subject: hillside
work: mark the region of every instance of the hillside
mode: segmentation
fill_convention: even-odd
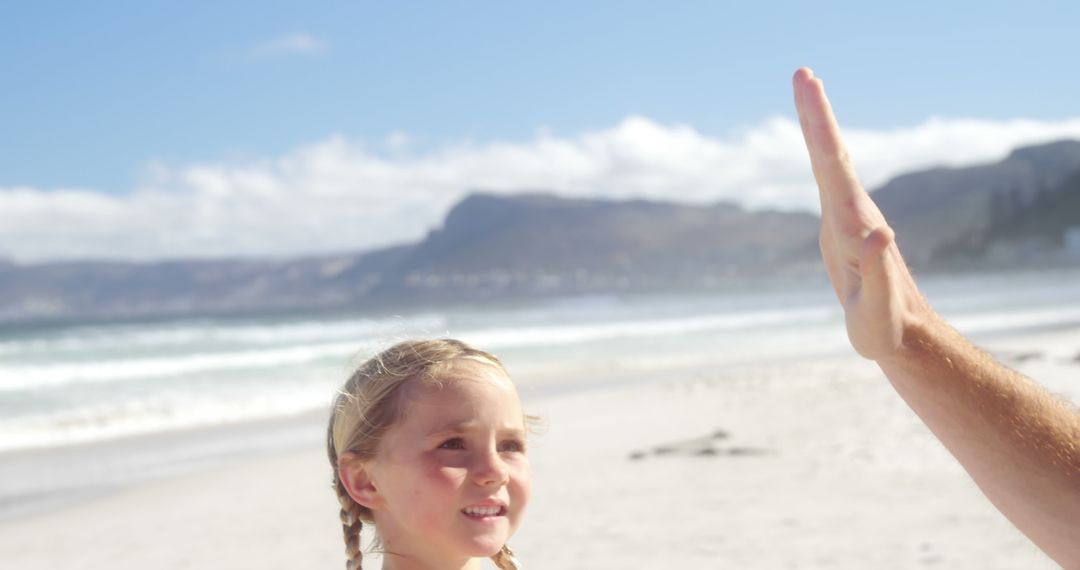
[[[730,281],[794,271],[816,271],[816,253],[809,247],[818,226],[813,215],[772,212],[747,212],[734,205],[693,206],[659,202],[564,199],[547,193],[504,196],[473,194],[451,209],[443,226],[431,232],[422,242],[367,252],[279,261],[254,260],[172,261],[155,263],[71,262],[28,265],[0,264],[0,321],[101,318],[105,319],[366,307],[430,302],[624,291],[647,291],[721,286]]]
[[[0,260],[0,322],[66,319],[105,319],[400,306],[420,303],[470,301],[595,293],[717,289],[761,279],[782,279],[820,273],[817,245],[818,218],[808,213],[751,212],[729,203],[697,205],[637,200],[570,199],[544,193],[501,195],[477,193],[466,197],[449,211],[443,224],[419,242],[372,251],[281,260],[185,260],[150,263],[110,262],[71,262],[21,265]],[[964,168],[938,168],[897,176],[872,194],[896,231],[904,256],[919,270],[1000,269],[1038,264],[1080,262],[1080,251],[1064,250],[1067,232],[1080,243],[1080,141],[1063,141],[1017,149],[1002,161]]]
[[[896,232],[901,249],[909,263],[918,266],[947,266],[958,255],[983,251],[995,234],[995,226],[1007,222],[1000,217],[1001,202],[1008,201],[1015,216],[1032,206],[1040,192],[1052,192],[1080,170],[1080,141],[1061,141],[1049,144],[1019,148],[999,162],[962,168],[938,168],[898,176],[871,194]]]

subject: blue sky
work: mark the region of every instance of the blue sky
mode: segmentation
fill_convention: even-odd
[[[630,131],[644,137],[685,127],[706,141],[743,147],[774,118],[793,118],[789,81],[795,68],[808,64],[824,77],[844,127],[874,135],[924,127],[930,120],[1035,121],[1041,126],[1001,141],[1026,140],[1080,116],[1080,74],[1076,73],[1078,7],[1065,3],[877,3],[565,2],[417,2],[314,3],[186,2],[8,3],[0,20],[0,77],[0,206],[18,189],[26,200],[79,217],[77,206],[46,204],[43,195],[68,191],[117,198],[148,192],[205,195],[187,176],[203,167],[285,176],[291,163],[338,145],[343,166],[354,158],[387,161],[397,167],[437,159],[469,165],[476,157],[452,161],[446,156],[511,145],[524,154],[546,136],[581,147],[590,134]],[[19,257],[63,257],[63,240],[53,235],[51,253],[19,253],[30,234],[0,234],[0,252]],[[162,249],[160,255],[260,254],[280,247],[226,247]],[[529,180],[487,175],[460,178],[462,185],[529,185]],[[418,219],[429,227],[458,195],[448,196]],[[370,246],[374,240],[361,239],[309,246],[313,250]],[[882,176],[932,160],[924,157],[881,167]],[[941,156],[942,164],[979,160],[983,154]],[[733,189],[696,197],[732,198]],[[425,230],[419,226],[392,238],[405,239]],[[126,203],[109,202],[119,220]],[[653,189],[646,196],[677,198]],[[350,178],[364,187],[374,178]],[[149,249],[134,257],[159,256]]]

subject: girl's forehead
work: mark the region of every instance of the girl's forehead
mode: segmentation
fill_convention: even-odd
[[[401,416],[397,431],[411,435],[420,435],[456,427],[463,429],[469,427],[495,427],[499,429],[523,430],[524,416],[520,400],[513,385],[505,375],[493,367],[485,367],[495,372],[488,374],[447,374],[436,383],[416,383],[408,387],[401,402]]]
[[[491,362],[469,358],[460,358],[450,362],[447,366],[439,375],[440,380],[487,380],[499,384],[504,383],[512,385],[512,382],[502,367]]]

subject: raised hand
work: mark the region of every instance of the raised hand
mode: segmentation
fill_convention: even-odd
[[[835,291],[844,309],[849,338],[856,351],[867,358],[878,360],[889,358],[900,348],[904,326],[933,314],[919,292],[895,243],[894,235],[880,211],[860,184],[820,79],[814,77],[811,70],[802,67],[793,78],[796,105],[821,200],[822,219],[820,246],[827,271]]]
[[[894,388],[968,472],[991,502],[1039,547],[1064,568],[1080,568],[1080,416],[1068,404],[1057,399],[1029,379],[1005,367],[967,341],[932,311],[918,290],[900,254],[885,218],[859,183],[820,80],[808,69],[799,69],[793,78],[796,104],[821,199],[822,217],[820,244],[828,274],[844,310],[850,342],[861,355],[876,360]]]

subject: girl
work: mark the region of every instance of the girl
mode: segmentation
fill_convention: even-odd
[[[334,471],[334,484],[340,505],[349,570],[361,570],[360,533],[364,522],[378,529],[378,543],[384,556],[383,570],[431,569],[470,570],[481,568],[482,558],[490,557],[501,570],[517,570],[519,566],[506,542],[518,526],[530,495],[530,470],[525,451],[526,422],[516,390],[498,358],[455,340],[403,341],[368,360],[346,381],[335,402],[327,433],[328,457]]]

